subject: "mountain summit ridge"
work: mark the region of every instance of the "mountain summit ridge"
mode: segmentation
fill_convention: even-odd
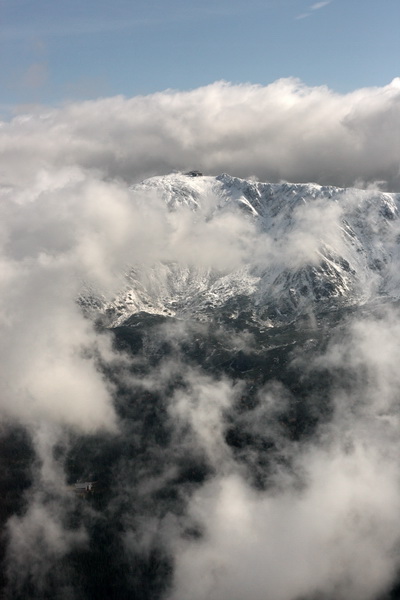
[[[235,320],[243,312],[252,320],[268,326],[293,320],[300,316],[383,300],[400,298],[400,229],[400,194],[314,184],[268,183],[242,179],[225,174],[208,176],[174,173],[148,179],[131,187],[132,201],[142,203],[147,197],[166,206],[173,244],[185,226],[185,252],[162,256],[151,264],[132,264],[127,270],[125,288],[117,293],[111,302],[102,301],[100,311],[106,317],[110,327],[121,325],[134,314],[143,312],[179,318]],[[212,252],[215,244],[214,255],[203,260],[202,255],[210,247]],[[230,253],[237,257],[230,262]]]

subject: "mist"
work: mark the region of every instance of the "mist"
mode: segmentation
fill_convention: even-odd
[[[266,600],[378,600],[396,597],[400,569],[399,350],[400,322],[398,308],[399,237],[398,196],[380,192],[399,190],[399,82],[340,95],[326,88],[311,88],[291,78],[264,87],[220,82],[189,92],[170,91],[128,99],[119,97],[33,110],[1,124],[0,284],[1,468],[1,587],[4,598],[126,598],[178,600]],[[287,211],[271,215],[264,230],[243,200],[225,204],[212,188],[196,207],[170,205],[152,185],[134,185],[145,177],[194,168],[211,175],[226,172],[253,182],[282,180],[364,188],[341,191],[338,198],[310,196],[287,202]],[[331,268],[338,255],[346,266],[341,277],[343,293],[355,294],[356,301],[321,315],[309,311],[302,321],[246,321],[248,308],[237,310],[244,292],[260,303],[259,282],[263,274],[318,267],[328,248]],[[220,319],[192,318],[189,303],[177,318],[164,304],[201,297],[211,280],[216,316],[225,279],[230,278],[228,309]],[[141,307],[127,320],[120,306],[134,286],[149,301],[147,314]],[[98,480],[99,493],[83,498],[73,491],[76,480]],[[369,251],[345,227],[349,214],[362,232]],[[283,291],[277,282],[274,291],[277,303]]]
[[[192,598],[266,598],[288,600],[292,598],[382,598],[399,567],[399,531],[397,524],[400,497],[398,488],[399,472],[397,455],[400,446],[397,366],[398,314],[388,313],[377,318],[354,322],[340,342],[334,339],[324,355],[317,358],[318,368],[336,374],[329,391],[334,408],[332,418],[306,443],[294,443],[277,432],[277,410],[285,410],[281,390],[261,391],[262,402],[254,414],[240,425],[268,439],[272,431],[281,437],[280,454],[285,454],[287,461],[278,460],[266,490],[255,489],[249,485],[247,474],[227,457],[220,465],[218,476],[198,491],[191,500],[188,513],[205,528],[202,540],[189,541],[182,538],[173,543],[177,558],[174,590],[169,597],[175,599]],[[313,368],[298,357],[304,371]]]

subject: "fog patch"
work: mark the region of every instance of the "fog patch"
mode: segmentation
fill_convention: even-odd
[[[400,532],[396,524],[400,501],[398,457],[400,442],[398,430],[398,315],[391,313],[355,322],[328,349],[326,355],[317,359],[317,369],[326,369],[334,378],[331,393],[335,409],[331,420],[321,424],[316,436],[301,444],[285,439],[290,458],[289,468],[280,466],[272,475],[269,488],[260,491],[250,486],[241,468],[226,473],[222,463],[216,477],[195,493],[189,504],[189,515],[203,527],[204,535],[198,540],[177,539],[173,544],[176,562],[174,587],[169,597],[177,600],[185,597],[226,599],[246,597],[256,599],[268,597],[285,600],[305,597],[372,599],[387,591],[399,568],[400,556],[398,549]],[[266,436],[278,425],[270,406],[270,422],[257,418],[254,427],[263,428]],[[275,414],[279,413],[280,394],[275,394]]]
[[[76,497],[67,485],[62,462],[54,457],[55,446],[61,442],[67,443],[67,433],[44,422],[33,433],[32,438],[36,457],[32,466],[33,484],[25,493],[25,510],[20,514],[15,514],[8,520],[5,533],[8,543],[6,551],[6,564],[7,584],[4,591],[6,598],[23,597],[41,597],[50,593],[55,597],[74,597],[80,585],[74,580],[73,572],[64,562],[66,556],[74,550],[81,550],[86,547],[88,540],[86,529],[80,521],[74,523],[73,515],[76,510]]]

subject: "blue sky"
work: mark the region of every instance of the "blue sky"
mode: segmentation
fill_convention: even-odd
[[[54,104],[70,100],[81,100],[120,94],[128,96],[151,93],[169,88],[187,90],[223,79],[235,83],[245,82],[267,84],[281,77],[297,77],[310,86],[325,84],[337,92],[345,92],[367,86],[383,86],[397,76],[400,53],[400,4],[399,0],[335,0],[310,3],[305,0],[200,0],[196,3],[178,0],[0,0],[1,36],[0,80],[2,94],[0,100],[2,107],[37,103]]]

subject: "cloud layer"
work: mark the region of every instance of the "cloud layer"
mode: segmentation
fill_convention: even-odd
[[[175,600],[242,600],[314,598],[372,600],[390,588],[400,564],[398,515],[400,511],[398,410],[399,316],[395,311],[346,324],[326,350],[308,362],[297,357],[293,365],[333,382],[327,393],[299,399],[319,407],[324,399],[328,415],[308,437],[293,439],[286,416],[298,402],[283,384],[244,382],[202,368],[187,359],[187,348],[195,344],[194,356],[201,356],[201,325],[161,327],[143,341],[143,355],[133,358],[113,347],[109,336],[83,315],[75,299],[88,282],[108,297],[123,284],[123,271],[133,265],[150,266],[166,258],[186,267],[233,269],[252,259],[303,263],[312,259],[323,233],[334,246],[337,240],[340,210],[318,203],[299,208],[283,241],[266,237],[254,242],[257,231],[252,222],[229,210],[213,221],[184,210],[169,213],[158,197],[131,193],[128,185],[149,175],[193,167],[214,175],[226,170],[233,175],[350,185],[382,182],[388,189],[399,189],[399,79],[384,88],[364,89],[342,97],[325,88],[309,88],[289,78],[266,87],[220,83],[186,93],[169,91],[144,98],[110,98],[21,115],[1,126],[0,285],[0,375],[2,382],[0,409],[3,420],[21,423],[30,433],[34,459],[30,466],[32,481],[21,506],[8,520],[6,557],[9,598],[34,597],[84,598],[81,568],[98,539],[106,540],[104,557],[117,562],[129,594],[136,588],[145,597],[162,597],[151,588],[160,571],[150,569],[153,552],[166,553],[172,565],[164,579],[172,584],[163,596]],[[79,469],[66,466],[71,447],[79,464],[100,464],[110,481],[103,507],[80,503],[66,486],[68,476]],[[219,350],[229,367],[240,350],[254,357],[258,348],[249,332],[230,337],[220,333]],[[235,450],[227,433],[234,426],[252,441]],[[254,485],[256,470],[265,471],[261,486]],[[156,360],[168,348],[168,360]]]
[[[281,79],[265,87],[247,84],[236,85],[220,82],[188,92],[170,91],[130,99],[115,97],[68,105],[58,109],[39,109],[34,113],[19,116],[1,127],[1,172],[3,184],[28,183],[34,172],[43,167],[50,169],[78,165],[83,168],[98,169],[112,178],[119,177],[129,182],[176,169],[197,168],[209,174],[225,172],[241,177],[256,176],[262,180],[285,180],[350,186],[356,182],[363,184],[383,180],[391,191],[399,190],[399,118],[400,86],[398,78],[385,87],[361,89],[345,95],[339,95],[324,87],[308,87],[294,79]]]

